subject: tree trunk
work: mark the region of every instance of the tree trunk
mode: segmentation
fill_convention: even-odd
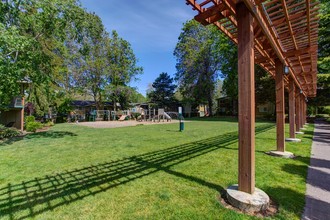
[[[114,111],[117,111],[116,100],[114,98],[113,103],[113,107]]]
[[[209,116],[212,116],[213,114],[212,107],[213,109],[213,103],[212,96],[210,93],[208,98],[209,112]]]

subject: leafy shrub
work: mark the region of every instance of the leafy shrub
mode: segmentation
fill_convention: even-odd
[[[26,124],[26,131],[31,132],[36,132],[36,130],[43,127],[43,125],[39,122],[32,121],[34,122],[30,122]]]
[[[21,134],[21,132],[15,128],[8,128],[3,125],[0,125],[0,139],[8,138],[17,136]]]
[[[137,119],[141,114],[141,113],[136,112],[132,112],[131,115],[133,119]]]
[[[49,121],[45,123],[44,126],[49,127],[54,126],[54,123],[51,121]]]
[[[56,123],[63,123],[67,122],[67,118],[66,115],[57,115],[56,119]]]
[[[33,116],[26,116],[25,119],[26,124],[27,123],[31,122],[35,122],[35,117]]]

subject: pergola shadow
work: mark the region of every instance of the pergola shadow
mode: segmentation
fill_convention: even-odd
[[[222,148],[236,150],[236,148],[229,148],[228,145],[237,142],[238,132],[231,132],[218,136],[161,150],[103,163],[61,172],[54,175],[48,175],[44,177],[27,180],[17,184],[8,183],[8,185],[0,189],[0,217],[9,217],[9,219],[23,219],[37,216],[42,213],[56,208],[108,190],[115,187],[135,180],[162,170],[167,173],[199,184],[219,191],[223,190],[222,186],[211,183],[199,178],[175,171],[171,170],[171,167],[194,158]],[[264,125],[256,128],[256,133],[261,133],[273,128],[273,125]]]

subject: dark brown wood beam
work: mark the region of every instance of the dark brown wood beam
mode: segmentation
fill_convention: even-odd
[[[207,21],[207,19],[216,15],[220,15],[221,11],[225,9],[224,5],[220,4],[219,5],[215,5],[207,9],[194,17],[195,20],[203,24],[204,25],[209,24],[211,23]]]
[[[295,105],[295,113],[296,131],[299,132],[300,130],[300,89],[296,87],[295,100],[296,100]]]
[[[276,127],[277,133],[276,137],[277,145],[277,151],[285,152],[285,116],[284,95],[284,78],[283,71],[284,67],[283,62],[276,58],[275,63],[276,72],[275,74],[276,94]]]
[[[317,51],[317,46],[312,46],[310,47],[302,48],[297,50],[293,50],[285,52],[284,53],[285,56],[288,57],[299,56],[306,53],[310,53],[315,52],[316,49]]]
[[[296,132],[295,123],[295,86],[294,82],[290,77],[289,86],[289,114],[290,132],[290,138],[295,138],[295,130]]]
[[[263,10],[259,10],[262,8],[261,1],[262,0],[255,0],[254,4],[252,0],[242,0],[246,5],[255,19],[258,23],[266,37],[270,43],[278,59],[279,59],[284,63],[282,64],[286,64],[286,57],[283,56],[282,51],[283,49],[276,38],[271,26],[265,13]],[[294,80],[297,86],[300,87],[300,85],[293,71],[291,69],[290,71],[290,75]]]
[[[254,45],[253,22],[253,18],[245,4],[241,2],[237,4],[238,38],[238,74],[239,96],[239,163],[238,186],[238,190],[248,193],[253,194],[255,189],[255,116],[254,71]]]
[[[186,4],[189,5],[191,5],[192,6],[194,10],[198,10],[200,13],[202,11],[202,7],[195,1],[197,0],[186,0]]]

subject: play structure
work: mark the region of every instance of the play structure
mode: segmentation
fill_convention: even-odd
[[[154,121],[158,121],[158,123],[161,119],[164,123],[165,120],[170,121],[171,121],[172,117],[171,119],[170,115],[167,114],[164,109],[158,109],[157,114],[154,114],[152,120],[152,121],[156,122]],[[154,113],[156,113],[156,111],[154,108]]]
[[[173,119],[178,119],[178,112],[165,112],[165,108],[156,108],[154,104],[150,103],[144,104],[139,104],[134,107],[127,110],[117,110],[119,111],[111,110],[97,110],[93,109],[88,111],[86,110],[81,110],[77,109],[71,112],[70,113],[70,122],[77,121],[75,122],[88,121],[121,121],[135,119],[138,121],[144,121],[159,122],[162,120],[163,122],[167,121],[171,121]]]
[[[163,108],[155,109],[156,108],[152,109],[151,108],[147,109],[141,109],[138,113],[142,114],[136,118],[139,121],[147,121],[160,122],[162,119],[163,123],[166,119],[166,121],[171,121],[172,119],[171,115],[177,115],[178,113],[173,112],[167,113]]]
[[[131,118],[129,110],[119,111],[101,110],[92,110],[91,112],[86,114],[83,112],[82,112],[77,115],[75,113],[75,118],[80,121],[88,120],[89,121],[114,121],[118,120],[120,121],[127,120]],[[86,117],[84,116],[87,115]]]
[[[95,113],[95,121],[109,121],[110,119],[110,111],[108,110],[96,110],[94,111]]]

